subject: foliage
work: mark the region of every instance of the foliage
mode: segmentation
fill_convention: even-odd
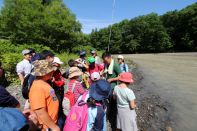
[[[114,24],[106,28],[100,29],[101,30],[94,29],[90,35],[90,39],[92,46],[97,49],[101,49],[105,48],[110,44],[110,51],[113,53],[147,53],[145,52],[152,53],[160,52],[183,51],[197,51],[197,3],[193,4],[179,11],[174,11],[168,12],[161,16],[156,15],[158,14],[153,13],[146,15],[137,17],[130,20],[124,20],[119,23]],[[109,43],[109,34],[111,28],[112,32],[111,42]]]
[[[4,5],[1,10],[0,17],[0,38],[11,40],[12,43],[22,44],[25,43],[31,44],[36,43],[44,45],[49,47],[57,52],[69,50],[70,51],[74,45],[80,44],[81,40],[80,38],[82,34],[81,31],[81,25],[76,19],[74,14],[72,14],[70,10],[65,5],[62,0],[49,0],[46,4],[42,4],[40,0],[4,0]]]
[[[64,67],[64,66],[68,67],[68,62],[70,59],[74,59],[74,60],[78,58],[78,55],[65,52],[64,52],[60,54],[55,55],[58,57],[59,57],[62,62],[63,62],[65,63],[61,66]]]

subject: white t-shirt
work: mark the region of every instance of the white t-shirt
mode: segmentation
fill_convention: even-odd
[[[115,97],[116,95],[117,102],[117,106],[120,107],[129,107],[130,105],[130,101],[135,100],[136,98],[134,93],[131,89],[127,88],[123,88],[119,87],[119,85],[117,85],[116,87],[115,85],[114,92]]]
[[[18,75],[21,74],[25,75],[23,76],[25,77],[29,74],[30,74],[33,68],[33,66],[28,60],[24,59],[22,61],[18,63],[16,67],[16,71]]]

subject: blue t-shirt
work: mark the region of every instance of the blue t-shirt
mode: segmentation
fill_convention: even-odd
[[[123,63],[119,65],[122,72],[129,72],[129,69],[127,64]]]

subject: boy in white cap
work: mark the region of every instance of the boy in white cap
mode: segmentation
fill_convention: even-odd
[[[63,77],[62,76],[62,72],[61,74],[60,68],[63,63],[58,57],[54,57],[53,62],[53,67],[54,65],[57,69],[54,71],[52,81],[52,86],[59,101],[59,105],[61,105],[62,101],[63,101],[64,93],[64,88],[65,82]],[[59,107],[58,115],[58,119],[57,123],[61,130],[62,130],[64,125],[65,119],[66,118],[63,112],[63,110],[62,106],[60,106]]]
[[[31,58],[32,58],[31,51],[27,49],[26,49],[22,51],[22,54],[24,59],[20,62],[18,63],[16,67],[16,71],[19,77],[21,84],[22,85],[24,81],[24,78],[29,74],[30,74],[33,68],[33,66],[30,62]]]
[[[128,65],[125,63],[123,55],[118,55],[118,61],[120,68],[122,72],[129,72]]]

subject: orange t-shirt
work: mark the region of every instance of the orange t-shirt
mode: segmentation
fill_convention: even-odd
[[[55,94],[55,92],[51,86],[47,83],[41,80],[35,80],[33,83],[29,93],[30,108],[33,110],[39,109],[42,108],[46,108],[46,110],[51,118],[56,124],[58,117],[58,115],[59,103],[57,98]],[[43,125],[43,128],[46,129],[48,128],[47,125],[44,125],[41,119],[40,120],[38,115],[39,124]]]

